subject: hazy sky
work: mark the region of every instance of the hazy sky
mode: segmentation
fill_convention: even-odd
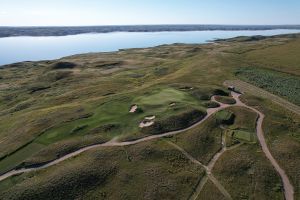
[[[50,26],[69,25],[114,25],[137,24],[300,24],[300,0],[0,0],[0,26],[32,26],[37,25]]]

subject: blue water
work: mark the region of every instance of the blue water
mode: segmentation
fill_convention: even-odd
[[[16,37],[0,38],[0,65],[8,64],[23,61],[33,61],[55,59],[70,55],[93,52],[108,52],[126,48],[136,48],[151,47],[164,44],[181,43],[205,43],[211,40],[218,38],[224,39],[239,36],[263,35],[265,36],[290,33],[300,33],[300,30],[268,30],[264,31],[202,31],[180,32],[142,32],[138,33],[128,32],[104,33],[94,34],[86,34],[66,36],[44,37]]]

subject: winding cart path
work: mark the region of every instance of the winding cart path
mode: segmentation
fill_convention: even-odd
[[[114,139],[106,143],[88,146],[66,155],[62,157],[52,161],[44,165],[36,167],[20,169],[10,171],[0,176],[0,181],[12,176],[27,172],[36,171],[42,169],[44,169],[62,162],[70,158],[78,155],[88,150],[100,147],[126,146],[148,141],[164,137],[178,134],[194,128],[195,127],[201,124],[205,121],[212,115],[217,112],[226,108],[234,106],[239,106],[247,108],[255,112],[259,115],[256,126],[257,136],[261,146],[264,153],[280,176],[283,183],[285,198],[287,200],[294,200],[294,189],[288,177],[283,169],[282,169],[274,158],[269,150],[265,140],[262,125],[265,115],[253,107],[248,106],[241,102],[239,98],[240,94],[233,92],[232,93],[233,98],[238,102],[234,105],[229,105],[218,102],[221,106],[217,108],[211,108],[207,110],[207,114],[205,118],[191,126],[187,128],[176,131],[169,132],[158,135],[149,136],[144,138],[133,141],[123,142],[119,142]],[[208,173],[208,178],[214,182],[218,188],[227,198],[227,199],[231,199],[231,197],[221,184],[218,184],[218,181],[214,178],[210,172],[214,164],[221,155],[227,150],[223,147],[221,151],[217,153],[208,165],[209,166],[204,166]],[[200,162],[196,160],[187,154],[184,154],[192,160],[203,166]],[[213,95],[212,101],[216,101]],[[200,183],[203,187],[205,183]]]

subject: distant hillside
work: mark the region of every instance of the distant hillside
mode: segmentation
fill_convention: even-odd
[[[133,25],[127,26],[94,26],[72,27],[0,27],[0,37],[23,36],[60,36],[73,35],[87,33],[97,33],[120,32],[151,32],[174,31],[196,31],[219,30],[261,30],[284,29],[300,29],[300,25],[139,25],[135,26]]]

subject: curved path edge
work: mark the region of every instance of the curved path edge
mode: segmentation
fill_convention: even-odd
[[[236,106],[245,107],[255,112],[259,115],[256,126],[257,135],[261,146],[264,153],[280,176],[283,183],[285,198],[287,200],[294,200],[294,188],[290,182],[288,177],[283,169],[279,165],[269,150],[264,137],[264,133],[262,127],[263,120],[265,115],[256,109],[249,106],[241,102],[239,98],[240,94],[232,92],[233,97],[237,103],[233,105],[228,105],[216,102],[220,104],[220,107],[207,109],[207,115],[203,119],[189,127],[184,129],[169,132],[157,135],[153,135],[133,141],[123,142],[118,142],[114,139],[106,143],[89,146],[78,150],[46,164],[42,166],[37,167],[13,170],[4,174],[0,176],[0,181],[10,177],[16,175],[26,172],[34,171],[46,168],[57,164],[72,157],[74,157],[84,152],[94,148],[101,147],[126,146],[136,144],[142,142],[148,141],[159,138],[175,135],[184,132],[193,128],[201,124],[209,118],[210,116],[219,111],[229,107]],[[216,101],[213,95],[212,100]]]

